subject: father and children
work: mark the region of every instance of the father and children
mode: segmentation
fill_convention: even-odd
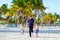
[[[34,28],[35,28],[35,32],[37,37],[38,37],[39,29],[38,25],[35,23],[34,24],[34,20],[32,16],[29,16],[28,21],[28,25],[27,23],[29,30],[29,36],[32,37],[33,29]],[[24,34],[24,24],[22,24],[22,34]]]

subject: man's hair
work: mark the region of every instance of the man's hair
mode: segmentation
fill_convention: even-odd
[[[32,15],[29,16],[32,17]]]

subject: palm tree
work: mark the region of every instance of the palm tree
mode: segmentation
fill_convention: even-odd
[[[5,14],[6,13],[8,9],[7,10],[7,5],[5,4],[3,4],[0,9],[1,9],[2,13]]]
[[[13,2],[12,3],[18,6],[19,8],[23,8],[18,11],[18,14],[22,14],[22,19],[23,19],[23,17],[25,13],[31,14],[32,13],[32,10],[36,10],[35,12],[39,10],[41,10],[41,12],[43,12],[45,9],[44,5],[43,4],[42,0],[33,0],[33,1],[32,0],[13,0]],[[36,14],[36,13],[35,13]],[[42,13],[43,14],[43,13]],[[20,15],[21,16],[21,15]],[[23,21],[23,20],[22,20]]]
[[[41,12],[41,16],[43,22],[43,17],[43,16],[45,8],[46,9],[43,4],[43,1],[41,0],[32,0],[34,1],[31,0],[30,1],[32,5],[33,10],[37,10],[35,12],[36,15],[36,12],[40,10]],[[42,25],[44,23],[42,22],[41,22]],[[38,14],[39,14],[39,13],[38,12]],[[39,19],[39,16],[38,17]]]
[[[8,7],[7,9],[7,4],[3,4],[0,8],[0,10],[1,16],[5,15],[6,11],[7,13]],[[2,17],[3,19],[4,21],[4,17]]]
[[[30,14],[31,13],[31,9],[29,0],[13,0],[13,4],[17,5],[18,7],[18,17],[21,16],[22,16],[22,22],[23,20],[24,14]],[[18,18],[18,20],[19,20],[19,19]]]

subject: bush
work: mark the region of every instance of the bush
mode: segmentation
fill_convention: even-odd
[[[41,22],[41,20],[40,19],[37,19],[36,18],[35,23],[40,24]]]
[[[11,18],[9,22],[11,23],[15,23],[15,19],[13,18]]]

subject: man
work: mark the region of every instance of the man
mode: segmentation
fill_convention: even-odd
[[[31,32],[33,32],[33,28],[34,20],[31,15],[28,20],[29,32],[30,38],[31,36]]]

